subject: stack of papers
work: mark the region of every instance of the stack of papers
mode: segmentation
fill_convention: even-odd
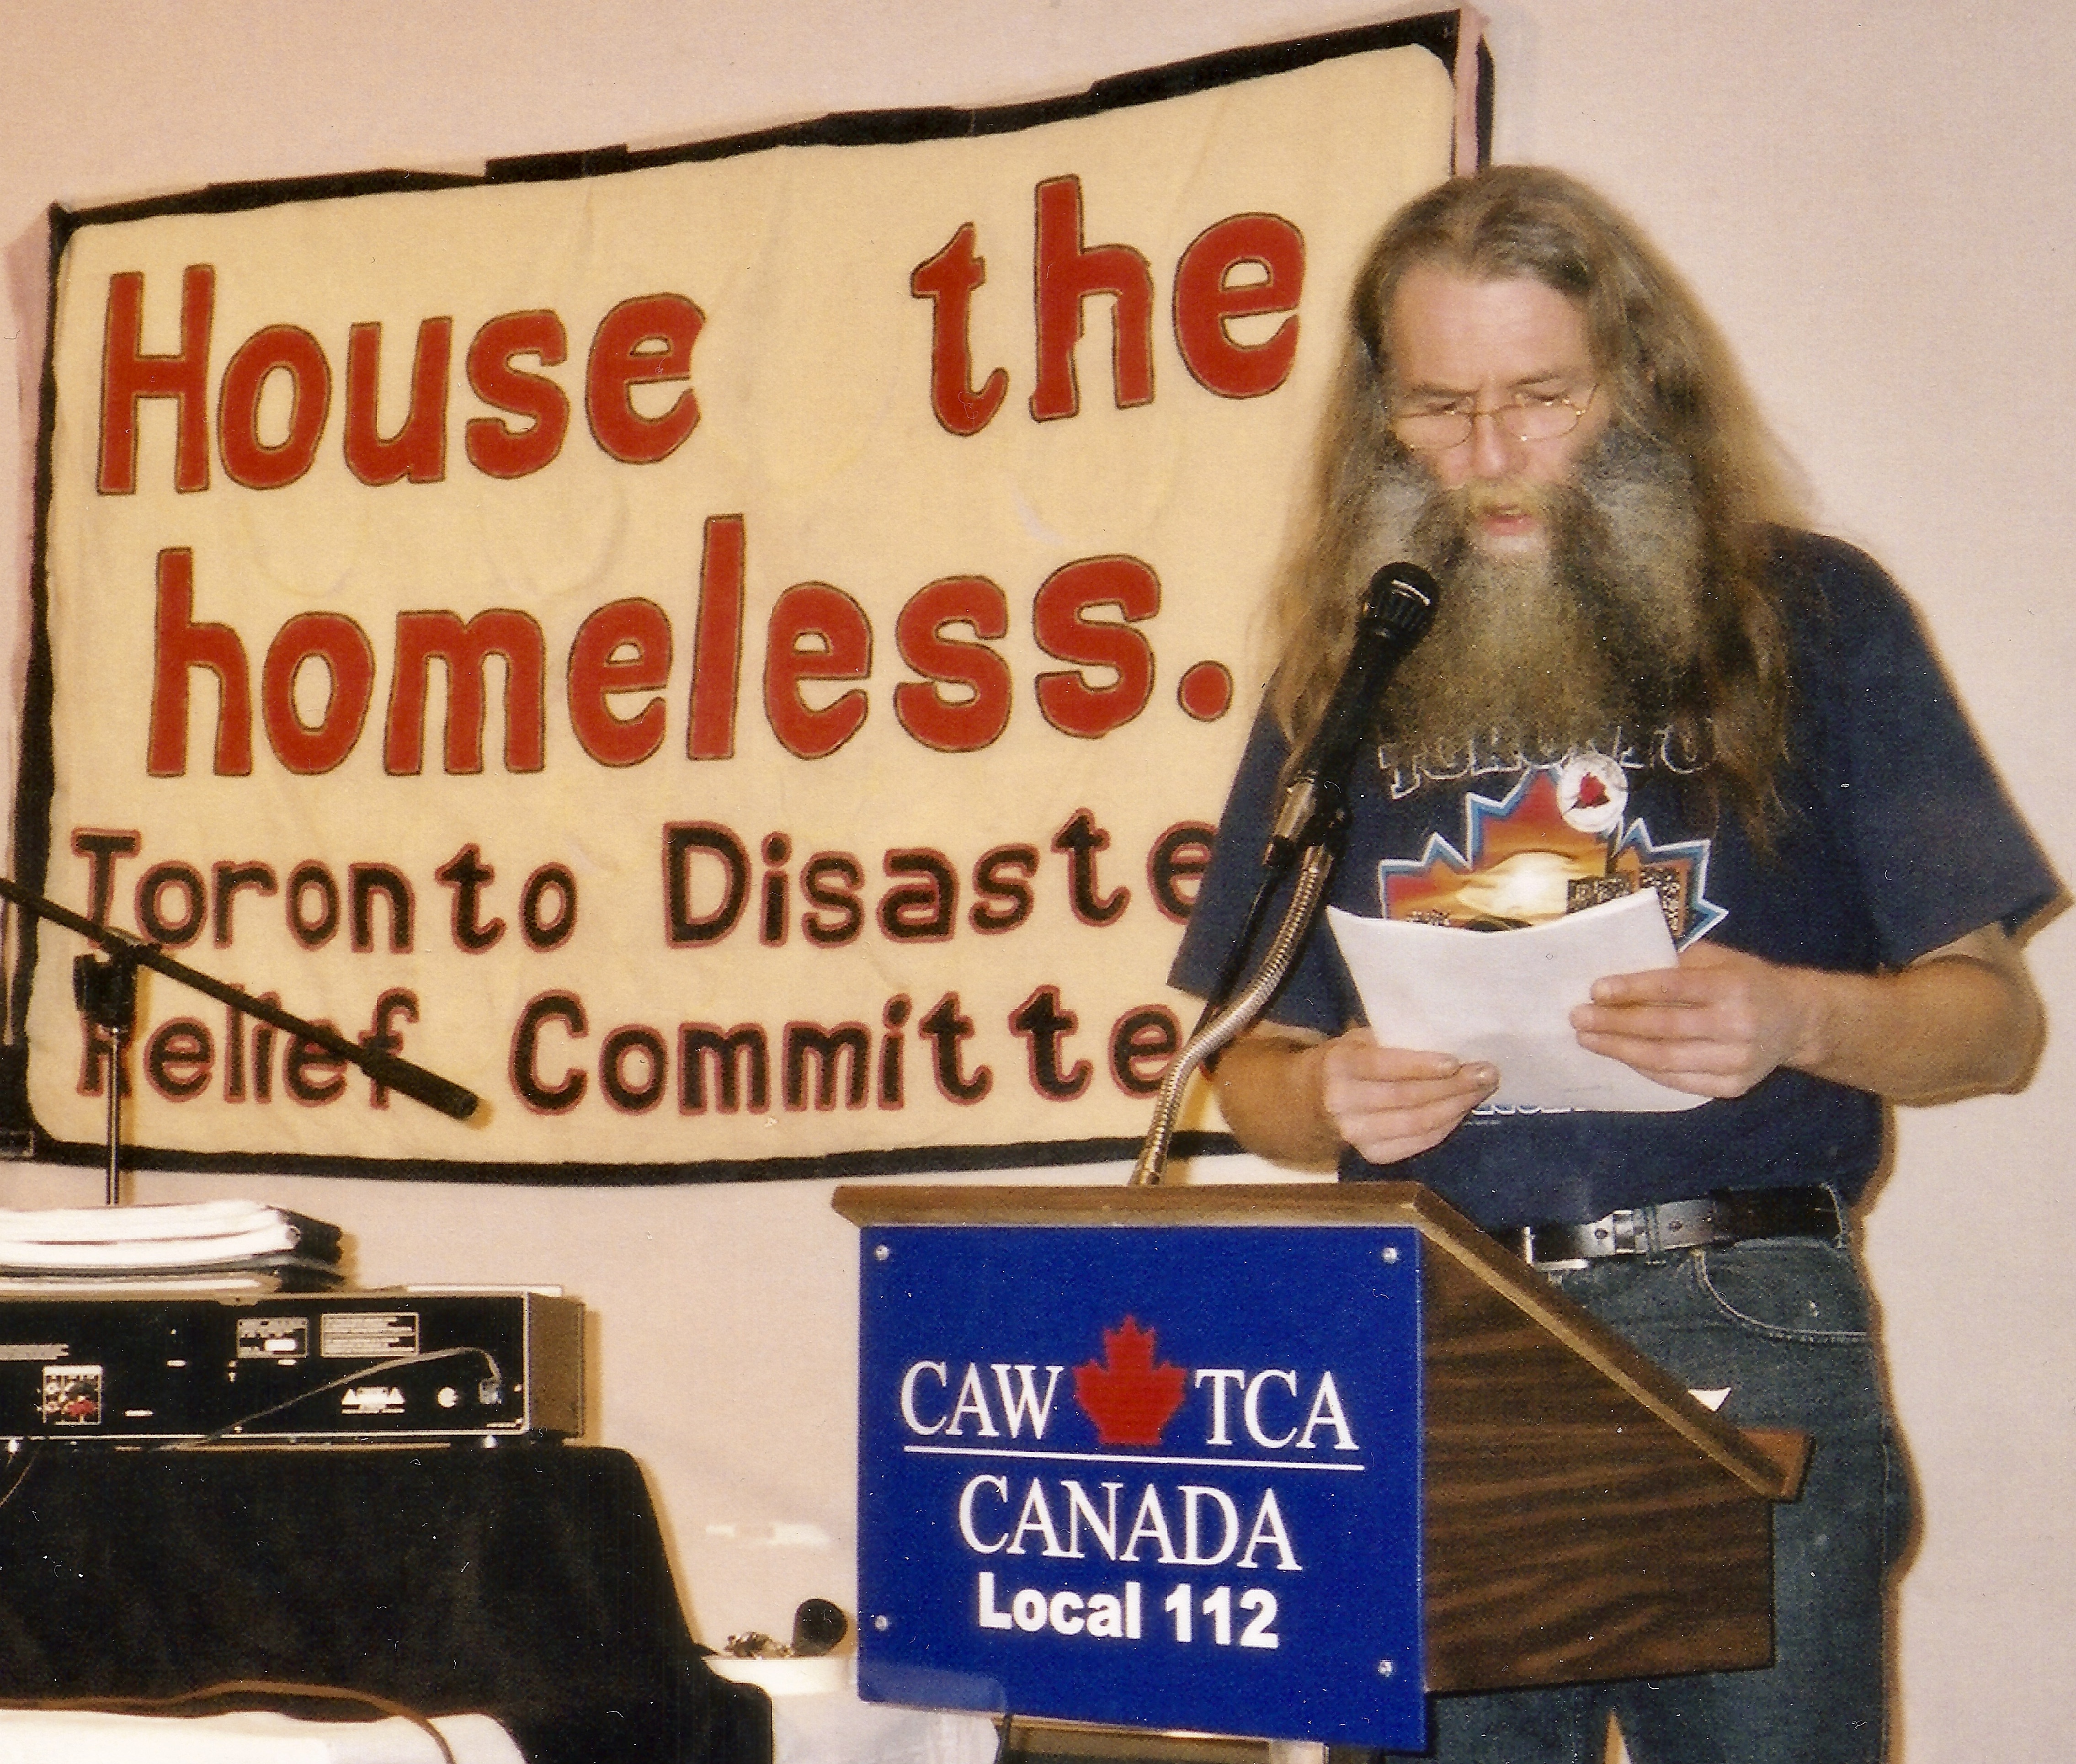
[[[84,1285],[144,1289],[313,1289],[340,1284],[342,1235],[337,1226],[260,1202],[228,1200],[190,1203],[0,1211],[0,1293],[76,1289]]]
[[[1373,1031],[1385,1045],[1452,1054],[1497,1066],[1501,1083],[1487,1107],[1501,1110],[1663,1112],[1691,1109],[1706,1099],[1660,1085],[1625,1065],[1580,1047],[1568,1019],[1573,1007],[1588,1002],[1596,978],[1673,966],[1677,958],[1657,894],[1644,890],[1543,924],[1495,932],[1364,918],[1329,907],[1327,916]]]

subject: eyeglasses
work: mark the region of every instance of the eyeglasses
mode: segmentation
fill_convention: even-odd
[[[1597,385],[1588,388],[1582,399],[1536,393],[1518,393],[1504,404],[1485,409],[1458,406],[1397,411],[1390,417],[1390,428],[1402,445],[1414,452],[1440,452],[1460,446],[1473,438],[1476,418],[1490,416],[1510,438],[1522,443],[1555,440],[1576,429],[1596,394]]]

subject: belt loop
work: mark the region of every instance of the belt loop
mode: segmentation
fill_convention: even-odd
[[[1638,1210],[1644,1222],[1643,1241],[1640,1247],[1643,1252],[1655,1256],[1664,1254],[1669,1247],[1680,1247],[1684,1245],[1667,1245],[1661,1206],[1652,1206]]]
[[[1829,1197],[1835,1215],[1835,1231],[1829,1241],[1835,1249],[1850,1250],[1853,1245],[1853,1219],[1849,1208],[1834,1183],[1826,1182],[1818,1185]]]

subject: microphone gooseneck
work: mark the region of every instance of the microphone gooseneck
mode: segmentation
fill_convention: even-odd
[[[1353,650],[1327,708],[1284,791],[1252,907],[1206,1000],[1203,1015],[1163,1077],[1150,1126],[1127,1185],[1157,1185],[1166,1164],[1185,1090],[1194,1073],[1249,1027],[1281,987],[1312,928],[1339,855],[1346,781],[1356,747],[1372,725],[1376,703],[1393,669],[1430,625],[1440,593],[1431,575],[1416,565],[1401,562],[1377,571],[1364,591]],[[1295,879],[1272,944],[1245,987],[1234,991],[1265,910],[1293,864]]]

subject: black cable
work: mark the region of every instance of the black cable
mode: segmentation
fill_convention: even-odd
[[[374,1708],[384,1716],[405,1720],[430,1736],[444,1764],[457,1764],[454,1751],[430,1717],[415,1709],[375,1693],[330,1686],[263,1679],[241,1679],[221,1682],[191,1691],[161,1696],[90,1696],[58,1699],[0,1699],[0,1708],[33,1712],[89,1711],[122,1714],[172,1713],[192,1703],[242,1696],[349,1702]]]
[[[474,1346],[463,1346],[406,1355],[353,1370],[326,1383],[303,1390],[281,1401],[248,1413],[206,1434],[194,1438],[168,1441],[152,1449],[162,1451],[180,1451],[206,1448],[224,1440],[251,1423],[293,1407],[310,1398],[355,1383],[392,1372],[467,1355],[481,1355],[492,1382],[502,1387],[502,1372],[493,1355],[487,1349]]]
[[[3,1508],[13,1499],[27,1481],[35,1465],[44,1441],[44,1435],[27,1435],[27,1450],[20,1454],[21,1462],[15,1467],[4,1490],[0,1492],[0,1508]]]

